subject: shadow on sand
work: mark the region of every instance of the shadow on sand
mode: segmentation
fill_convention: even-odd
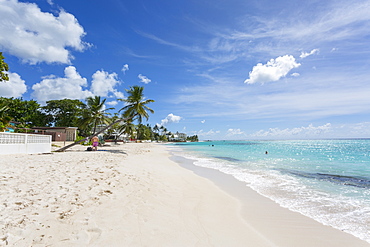
[[[108,152],[118,154],[123,154],[127,155],[127,153],[122,150],[112,149],[114,150],[104,149],[98,149],[97,152]],[[91,151],[94,152],[96,151]]]

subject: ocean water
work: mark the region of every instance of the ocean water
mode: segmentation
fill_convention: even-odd
[[[277,202],[282,206],[301,213],[322,223],[349,233],[370,243],[370,139],[353,139],[349,140],[307,140],[265,141],[220,141],[172,144],[176,155],[195,160],[194,165],[210,168],[232,175],[259,193]]]

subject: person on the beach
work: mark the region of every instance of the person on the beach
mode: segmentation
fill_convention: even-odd
[[[96,136],[95,136],[91,139],[92,143],[93,151],[97,151],[97,149],[99,142],[99,138]]]

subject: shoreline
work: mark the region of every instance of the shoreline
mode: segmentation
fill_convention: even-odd
[[[172,154],[171,160],[175,161],[181,166],[192,171],[197,175],[210,180],[218,187],[238,200],[239,200],[242,206],[241,211],[241,215],[243,219],[255,227],[258,232],[264,236],[269,236],[269,239],[277,246],[308,246],[370,246],[369,243],[351,234],[321,223],[313,219],[298,212],[292,211],[281,206],[272,200],[260,194],[251,188],[244,182],[238,180],[231,175],[214,169],[194,165],[195,160],[188,159],[177,155],[176,151],[170,150]]]
[[[346,233],[321,225],[315,221],[283,208],[239,183],[231,176],[227,178],[216,171],[198,169],[211,177],[204,176],[197,171],[183,167],[183,163],[171,160],[171,153],[166,145],[149,143],[130,143],[100,147],[97,152],[86,152],[86,147],[77,145],[67,152],[38,155],[2,155],[0,166],[3,172],[0,178],[0,194],[3,202],[0,206],[0,222],[2,226],[0,234],[0,246],[187,246],[331,246],[370,246],[369,244]],[[239,197],[239,193],[243,194],[244,200]]]

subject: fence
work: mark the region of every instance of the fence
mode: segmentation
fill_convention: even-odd
[[[16,133],[10,133],[0,132],[0,154],[9,154],[24,153],[28,154],[41,153],[50,153],[51,149],[52,137],[49,135],[24,134]]]

